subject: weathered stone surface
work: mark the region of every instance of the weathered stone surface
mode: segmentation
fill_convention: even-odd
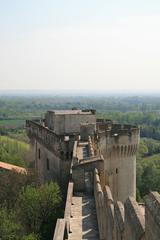
[[[145,220],[143,215],[139,207],[137,202],[136,201],[133,197],[129,197],[126,201],[124,205],[125,207],[125,239],[129,238],[131,240],[139,240],[144,239],[145,229]]]
[[[145,200],[146,204],[146,223],[145,221],[146,229],[146,240],[159,240],[160,238],[160,195],[156,192],[151,192],[146,198]]]
[[[65,234],[65,219],[58,219],[57,221],[55,230],[53,240],[64,240]]]
[[[124,206],[121,202],[117,201],[119,202],[116,202],[114,206],[115,214],[115,219],[116,227],[120,233],[123,233],[124,229]]]

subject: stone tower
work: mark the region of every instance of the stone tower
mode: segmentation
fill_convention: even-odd
[[[111,189],[114,199],[124,202],[128,196],[136,197],[136,154],[139,142],[139,129],[135,126],[114,124],[108,121],[97,121],[97,125],[98,145],[100,150],[103,155],[104,159],[104,166],[105,184],[109,185]]]

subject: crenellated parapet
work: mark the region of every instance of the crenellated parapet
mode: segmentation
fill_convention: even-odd
[[[104,137],[107,139],[107,143],[114,146],[114,145],[116,146],[120,145],[125,146],[127,142],[127,145],[134,145],[138,143],[139,141],[139,137],[140,131],[138,127],[136,126],[129,125],[113,124],[107,124],[106,122],[106,128],[104,128],[98,127],[97,131],[98,137],[99,139]]]
[[[160,236],[160,194],[156,192],[151,192],[146,198],[145,202],[145,206],[138,204],[133,197],[128,197],[124,204],[119,201],[115,201],[112,196],[112,193],[110,187],[106,185],[103,189],[102,187],[97,169],[94,172],[94,193],[96,205],[97,216],[100,238],[100,240],[158,240]]]

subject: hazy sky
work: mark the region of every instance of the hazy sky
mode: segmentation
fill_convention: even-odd
[[[110,1],[104,0],[16,0],[0,0],[0,89],[88,89],[95,90],[100,89],[104,90],[115,89],[144,89],[149,90],[156,89],[160,89],[160,0],[136,0],[132,1],[122,0],[114,0]]]

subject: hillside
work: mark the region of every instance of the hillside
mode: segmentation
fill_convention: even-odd
[[[0,136],[0,161],[1,161],[17,165],[17,166],[26,167],[27,167],[27,162],[26,162],[28,154],[29,154],[29,144],[25,143],[25,142],[10,138],[11,137],[4,136]]]

